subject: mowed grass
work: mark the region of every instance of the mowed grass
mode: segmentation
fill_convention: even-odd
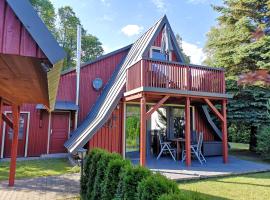
[[[68,160],[63,158],[64,159],[45,159],[37,160],[21,161],[17,161],[16,175],[16,179],[28,178],[39,177],[44,176],[59,175],[67,173],[73,173],[78,172],[80,171],[79,167],[75,166],[75,167],[71,166]],[[9,162],[0,162],[0,181],[5,180],[7,180],[9,175]]]
[[[229,150],[229,154],[237,157],[241,159],[257,162],[270,164],[270,160],[263,159],[260,155],[255,152],[250,152],[249,149],[249,144],[235,143],[230,143],[230,147],[231,147]]]
[[[199,192],[204,199],[218,199],[216,200],[224,199],[247,200],[251,199],[254,200],[266,200],[270,199],[270,172],[266,172],[264,173],[260,173],[229,177],[225,178],[216,178],[212,179],[188,182],[179,183],[179,188],[184,192]]]

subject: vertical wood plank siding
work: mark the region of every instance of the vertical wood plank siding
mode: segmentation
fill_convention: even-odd
[[[110,152],[113,152],[122,153],[122,114],[123,110],[121,105],[119,105],[119,108],[114,110],[111,117],[110,118],[107,122],[93,137],[89,142],[89,147],[90,149],[98,147],[101,148],[105,149]]]
[[[7,4],[5,0],[0,0],[0,53],[18,55],[25,56],[42,58],[46,58],[46,57],[35,41],[32,38],[24,27],[8,4]]]
[[[101,93],[101,89],[100,91],[96,91],[93,87],[92,83],[95,78],[101,78],[103,82],[103,87],[105,86],[112,75],[117,66],[121,61],[123,58],[127,53],[127,51],[124,51],[119,53],[101,60],[92,64],[88,65],[87,65],[81,69],[80,84],[80,93],[79,104],[80,108],[79,117],[79,123],[86,117],[89,112],[96,101],[98,97]]]
[[[32,104],[24,104],[21,108],[21,112],[30,112],[30,122],[29,129],[28,148],[28,152],[27,154],[29,157],[34,156],[39,156],[42,154],[46,154],[47,150],[48,127],[48,113],[45,111],[41,111],[36,109],[36,105]],[[1,148],[2,143],[3,123],[2,123],[0,131],[0,150],[2,147]],[[10,112],[11,111],[11,107],[6,107],[5,105],[4,109],[4,113],[6,111]]]
[[[199,134],[199,132],[203,132],[204,137],[204,141],[214,141],[215,139],[211,129],[208,124],[207,120],[205,118],[202,114],[202,112],[201,114],[196,106],[195,109],[195,129]]]

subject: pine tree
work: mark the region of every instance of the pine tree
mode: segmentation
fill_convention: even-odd
[[[266,68],[270,69],[270,37],[269,33],[270,27],[270,0],[224,0],[224,6],[213,6],[214,10],[220,13],[220,17],[218,17],[218,25],[210,30],[207,36],[208,40],[205,49],[208,58],[205,63],[212,66],[222,67],[226,68],[227,75],[237,75],[244,72],[261,68]],[[259,32],[260,37],[257,37]]]

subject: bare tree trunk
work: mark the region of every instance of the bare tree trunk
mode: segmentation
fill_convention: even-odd
[[[257,151],[256,150],[257,144],[257,136],[256,138],[257,134],[257,127],[255,126],[251,126],[250,135],[249,150],[253,152]]]

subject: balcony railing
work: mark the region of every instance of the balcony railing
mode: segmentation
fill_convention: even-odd
[[[224,70],[219,68],[213,68],[201,66],[189,65],[182,64],[174,62],[159,61],[147,59],[143,59],[138,62],[131,67],[127,71],[127,84],[126,86],[128,91],[141,87],[146,87],[163,88],[183,90],[196,91],[200,92],[221,93],[225,93],[225,85]]]

